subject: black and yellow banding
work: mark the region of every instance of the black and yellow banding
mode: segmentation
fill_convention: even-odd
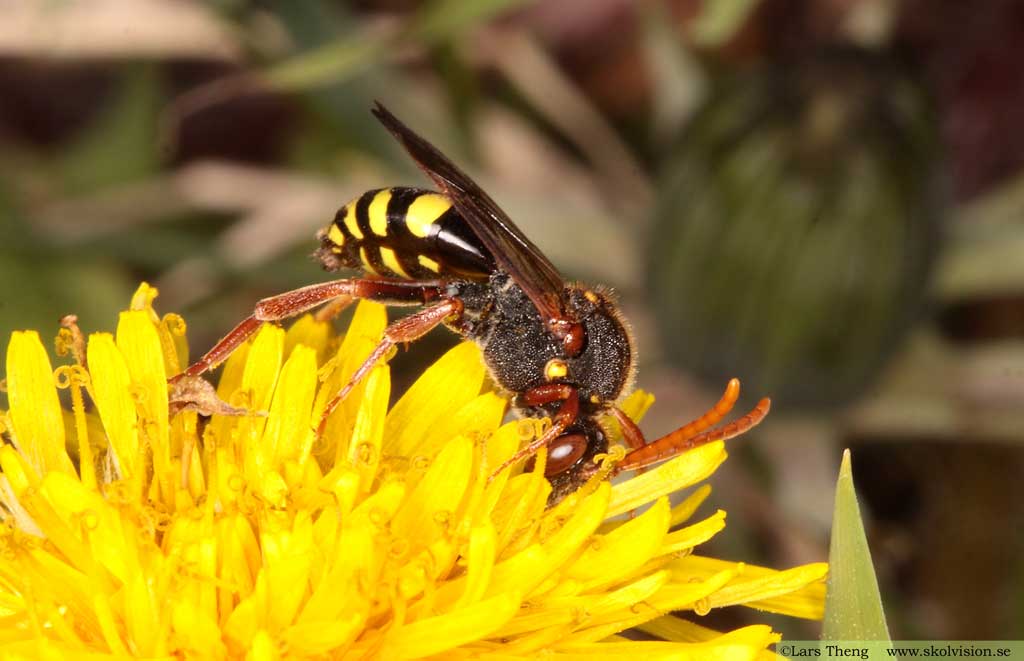
[[[390,188],[369,191],[341,208],[330,226],[322,234],[321,259],[329,269],[345,267],[364,270],[366,274],[412,280],[429,280],[441,277],[454,277],[484,281],[495,268],[493,257],[454,208],[449,198],[435,192],[412,188]]]

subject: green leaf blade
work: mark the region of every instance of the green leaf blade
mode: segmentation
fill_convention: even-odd
[[[829,562],[830,566],[822,639],[828,641],[840,640],[851,641],[891,641],[853,482],[849,449],[845,449],[837,483]]]

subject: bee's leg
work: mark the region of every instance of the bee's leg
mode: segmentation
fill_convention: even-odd
[[[638,450],[646,446],[647,442],[645,436],[642,431],[638,426],[626,413],[616,406],[610,406],[610,412],[618,423],[622,432],[623,439],[632,451]],[[642,473],[647,469],[639,467],[638,472]]]
[[[172,383],[181,376],[196,377],[215,367],[225,360],[228,356],[260,327],[263,322],[254,316],[249,316],[243,320],[197,361],[189,366],[184,372],[170,379]]]
[[[317,435],[321,436],[328,418],[349,393],[395,345],[415,341],[448,319],[455,320],[462,316],[463,304],[459,298],[447,298],[436,304],[412,314],[391,324],[385,329],[383,338],[360,366],[356,370],[347,384],[326,404],[317,428]]]
[[[712,409],[696,420],[652,442],[630,452],[615,468],[615,473],[630,470],[637,470],[672,457],[688,450],[710,442],[732,438],[746,432],[761,422],[770,409],[770,400],[766,398],[760,400],[756,407],[743,417],[718,429],[705,430],[718,422],[731,410],[738,396],[739,382],[733,378],[719,403]],[[623,414],[622,418],[629,418]]]
[[[561,405],[554,415],[552,421],[552,426],[539,437],[528,444],[499,466],[488,479],[492,479],[508,467],[522,460],[533,456],[543,447],[548,446],[564,432],[579,416],[579,400],[576,387],[565,384],[546,384],[528,390],[517,396],[517,406],[539,406],[561,401]]]
[[[183,374],[187,376],[198,376],[220,364],[266,321],[277,321],[296,316],[328,301],[339,299],[355,299],[362,298],[400,305],[424,304],[443,296],[443,288],[440,284],[400,281],[365,279],[345,279],[311,285],[261,300],[255,307],[254,314],[243,320],[201,358],[187,368]]]
[[[623,434],[623,438],[631,450],[637,450],[647,445],[646,439],[642,431],[630,417],[623,411],[616,406],[612,406],[609,411],[618,423]]]

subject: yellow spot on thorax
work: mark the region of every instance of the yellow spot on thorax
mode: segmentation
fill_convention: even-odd
[[[340,227],[333,223],[328,231],[327,236],[330,241],[338,246],[343,246],[345,242],[345,237]]]
[[[382,237],[387,237],[387,207],[391,197],[391,191],[387,189],[380,191],[375,195],[368,208],[369,225],[373,233]]]
[[[585,298],[589,301],[594,304],[598,303],[600,299],[596,293],[590,290],[586,290],[584,293]]]
[[[557,359],[550,359],[545,366],[545,377],[549,382],[557,379],[564,378],[568,372],[568,366],[563,360]]]
[[[428,237],[432,227],[436,222],[452,205],[451,201],[445,196],[434,193],[427,193],[417,197],[410,205],[407,211],[405,220],[407,228],[415,236],[422,238]]]
[[[344,222],[345,226],[353,237],[357,240],[362,240],[364,236],[358,225],[355,209],[356,205],[356,201],[352,201],[347,207]]]
[[[423,255],[419,255],[418,260],[419,264],[428,269],[436,273],[440,273],[440,265],[438,262]]]
[[[396,274],[404,278],[410,278],[407,272],[403,269],[401,264],[397,258],[395,251],[393,249],[386,247],[380,247],[380,251],[381,259],[384,265]]]

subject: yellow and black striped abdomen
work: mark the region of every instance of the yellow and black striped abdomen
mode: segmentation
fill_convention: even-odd
[[[448,198],[438,193],[420,189],[399,187],[369,191],[340,208],[332,224],[321,234],[321,248],[318,255],[329,270],[346,267],[363,270],[371,275],[417,280],[431,280],[440,277],[454,277],[475,280],[485,280],[495,268],[493,257],[458,213]]]

